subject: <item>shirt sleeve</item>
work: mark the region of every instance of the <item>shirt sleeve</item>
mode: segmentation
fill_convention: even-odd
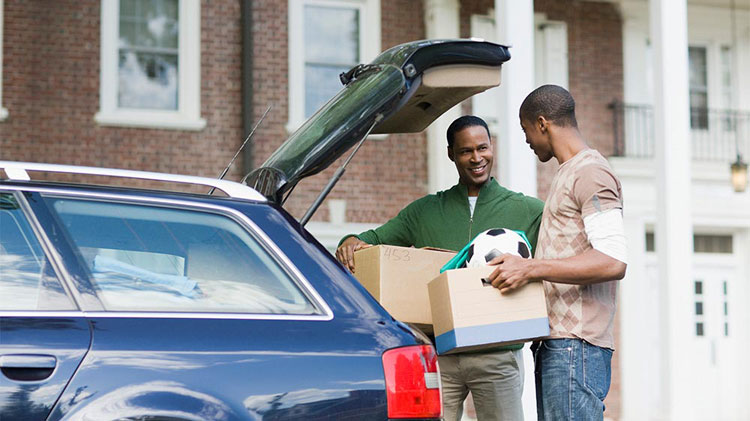
[[[530,198],[528,202],[530,223],[528,228],[525,233],[530,243],[532,250],[532,254],[533,256],[536,252],[538,236],[544,207],[544,202],[534,198]]]
[[[615,259],[627,264],[627,241],[624,232],[624,224],[621,210],[613,208],[602,212],[594,213],[584,218],[584,227],[589,241],[594,249]]]
[[[584,167],[579,170],[572,192],[575,199],[584,218],[595,213],[606,211],[612,209],[622,209],[621,187],[619,182],[610,169],[603,165],[595,164],[591,164]]]
[[[394,217],[381,226],[371,230],[365,231],[355,236],[361,240],[372,245],[383,244],[398,246],[409,247],[414,245],[414,234],[413,230],[415,217],[419,212],[419,200],[408,205],[403,209]],[[344,240],[353,235],[348,235],[343,238],[339,244]]]

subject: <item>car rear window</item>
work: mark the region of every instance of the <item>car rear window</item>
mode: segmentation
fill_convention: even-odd
[[[318,314],[317,309],[292,276],[246,227],[228,215],[199,209],[158,206],[143,204],[61,198],[49,198],[91,273],[92,281],[107,311],[204,312],[276,314]]]

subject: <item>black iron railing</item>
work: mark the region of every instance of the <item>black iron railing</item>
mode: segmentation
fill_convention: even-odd
[[[746,111],[703,109],[696,108],[691,110],[690,122],[691,126],[691,135],[689,142],[694,160],[730,162],[735,160],[738,152],[747,159],[750,155],[750,112]],[[609,106],[613,113],[613,126],[615,143],[614,156],[641,158],[653,158],[655,141],[653,111],[651,105],[639,105],[614,102]]]

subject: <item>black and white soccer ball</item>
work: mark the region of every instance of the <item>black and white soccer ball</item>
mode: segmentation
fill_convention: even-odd
[[[477,267],[484,266],[495,257],[505,254],[511,254],[525,258],[531,258],[529,246],[520,234],[512,230],[504,228],[495,228],[483,232],[476,236],[470,245],[467,253],[467,257],[464,263],[461,267]]]

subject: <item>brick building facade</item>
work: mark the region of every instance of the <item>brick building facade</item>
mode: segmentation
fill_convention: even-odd
[[[74,164],[156,171],[216,177],[232,157],[242,138],[239,3],[234,1],[204,3],[201,10],[201,113],[207,123],[202,131],[168,130],[102,126],[93,119],[99,108],[100,22],[100,2],[96,0],[48,2],[5,1],[3,13],[4,24],[3,51],[3,107],[8,110],[9,117],[0,124],[0,158],[12,160]],[[239,166],[229,173],[229,179],[241,178]]]
[[[101,1],[94,0],[42,2],[38,1],[4,0],[0,16],[3,22],[2,107],[8,110],[8,117],[0,123],[0,159],[112,167],[214,177],[219,175],[244,140],[242,58],[242,2],[237,0],[200,1],[200,117],[206,122],[202,129],[127,127],[100,124],[94,119],[100,107]],[[592,145],[607,155],[613,150],[612,116],[607,104],[623,98],[622,24],[617,6],[609,2],[536,0],[534,4],[535,13],[566,24],[569,87],[577,101],[580,129]],[[347,169],[347,173],[328,198],[346,201],[346,221],[381,224],[414,199],[428,193],[428,166],[425,133],[390,136],[368,140]],[[289,99],[289,2],[274,0],[255,0],[244,3],[251,6],[252,42],[252,119],[254,123],[270,105],[272,109],[252,140],[252,164],[237,162],[225,178],[239,181],[245,168],[260,165],[288,136]],[[424,0],[380,0],[380,46],[382,50],[398,44],[425,38]],[[341,162],[298,185],[285,207],[296,217],[301,216]],[[471,15],[492,15],[493,0],[462,0],[460,4],[460,36],[471,37]],[[618,361],[616,356],[612,387],[607,403],[607,415],[615,420],[619,414]],[[556,164],[538,165],[538,196],[544,198]],[[329,221],[328,208],[323,205],[313,220]],[[462,109],[471,111],[469,100]]]

